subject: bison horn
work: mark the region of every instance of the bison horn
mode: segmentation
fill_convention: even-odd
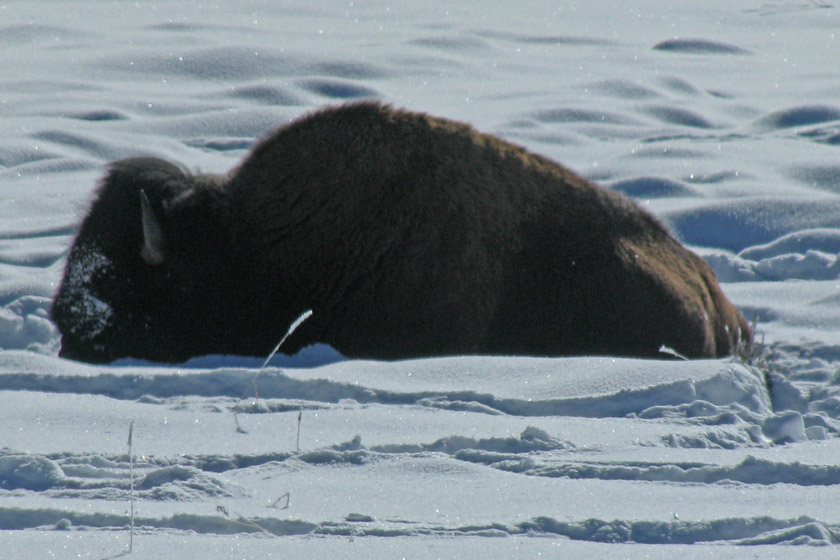
[[[155,215],[150,202],[145,192],[141,190],[140,195],[144,244],[140,254],[143,260],[150,265],[156,266],[162,264],[165,259],[165,240],[162,229],[157,217]]]

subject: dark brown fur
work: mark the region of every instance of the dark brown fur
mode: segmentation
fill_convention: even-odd
[[[284,346],[288,353],[312,342],[326,342],[349,357],[400,358],[447,354],[614,355],[655,357],[663,344],[691,358],[729,355],[751,334],[743,318],[722,293],[709,266],[677,242],[658,221],[624,197],[590,183],[556,163],[463,124],[365,102],[317,112],[282,128],[261,142],[228,179],[195,178],[160,160],[129,160],[113,166],[76,241],[53,313],[64,336],[63,355],[99,362],[126,355],[171,362],[206,353],[267,354],[298,314],[310,307],[315,313]],[[155,268],[140,260],[138,189],[146,192],[167,236],[167,261]],[[81,264],[72,275],[74,258],[93,252],[103,255],[132,286],[123,288],[105,273],[99,281],[79,281]],[[91,332],[91,314],[79,300],[105,301],[112,313]],[[102,246],[118,232],[121,241]]]

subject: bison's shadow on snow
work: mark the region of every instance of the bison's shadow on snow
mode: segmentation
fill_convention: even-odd
[[[129,159],[111,165],[74,243],[52,313],[62,335],[62,356],[97,363],[127,356],[171,363],[204,354],[267,355],[295,318],[308,308],[315,313],[283,346],[289,354],[312,342],[326,342],[346,356],[391,359],[451,354],[608,355],[655,357],[663,344],[690,358],[727,355],[751,335],[743,318],[722,293],[709,266],[675,240],[659,222],[622,195],[598,187],[552,161],[459,123],[368,102],[318,111],[276,131],[259,143],[242,164],[226,176],[192,175],[175,165],[158,159]]]

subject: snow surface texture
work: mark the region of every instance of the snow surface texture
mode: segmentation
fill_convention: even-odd
[[[649,558],[836,557],[840,530],[840,374],[840,85],[837,80],[840,15],[833,3],[792,1],[624,2],[216,2],[118,2],[25,0],[0,3],[0,403],[0,558],[108,558],[128,550],[130,498],[134,496],[133,558],[466,558],[470,557]],[[755,369],[734,359],[686,363],[598,358],[555,359],[460,357],[393,363],[347,361],[320,346],[257,370],[262,360],[209,356],[175,368],[130,361],[96,368],[55,358],[60,341],[47,316],[68,248],[104,163],[120,157],[155,154],[207,172],[224,172],[236,164],[260,135],[321,105],[372,98],[465,121],[553,158],[649,207],[716,268],[725,291],[757,324],[763,352]]]

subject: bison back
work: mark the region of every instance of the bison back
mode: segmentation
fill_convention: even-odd
[[[693,357],[729,354],[731,338],[720,334],[742,328],[742,320],[720,291],[709,268],[679,244],[655,219],[624,197],[591,184],[560,165],[463,124],[366,102],[318,112],[283,128],[263,140],[230,179],[230,197],[242,267],[254,272],[254,299],[262,301],[267,321],[289,322],[306,307],[316,311],[287,349],[315,340],[326,342],[353,357],[398,358],[458,353],[566,355],[591,353],[651,356],[664,344]]]

